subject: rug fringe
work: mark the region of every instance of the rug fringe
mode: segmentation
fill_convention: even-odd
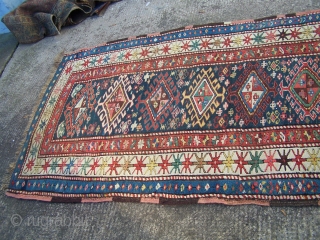
[[[43,201],[47,202],[51,202],[52,198],[53,197],[43,196],[30,195],[22,194],[17,194],[6,191],[5,195],[6,194],[9,197],[17,198],[18,199],[35,200]]]
[[[53,65],[50,70],[50,73],[43,86],[42,87],[41,91],[38,93],[38,97],[36,102],[33,107],[32,111],[28,114],[23,117],[28,119],[25,129],[22,133],[21,135],[21,139],[17,147],[17,149],[14,155],[14,162],[11,162],[8,167],[5,174],[2,178],[0,190],[4,191],[4,190],[8,189],[8,186],[16,165],[17,164],[17,160],[22,150],[24,145],[31,125],[36,112],[38,109],[44,95],[57,70],[60,63],[65,55],[64,51],[60,53],[55,57]]]
[[[14,193],[9,190],[4,193],[9,197],[20,199],[33,200],[43,201],[47,202],[68,203],[92,203],[115,202],[136,202],[149,204],[170,205],[177,205],[194,203],[203,204],[221,204],[230,206],[251,205],[258,205],[264,207],[270,207],[299,206],[320,206],[320,200],[314,200],[311,205],[309,200],[302,200],[297,202],[293,201],[283,200],[263,200],[241,199],[234,200],[230,199],[226,199],[215,197],[208,197],[210,198],[203,197],[190,199],[180,198],[172,198],[150,197],[125,198],[109,197],[98,198],[92,197],[94,198],[79,197],[81,198],[73,197],[69,198],[60,196],[61,194],[54,194],[57,196],[43,196],[32,194]]]
[[[95,203],[108,202],[112,202],[112,197],[109,197],[105,198],[100,198],[102,199],[98,198],[82,198],[81,203]]]
[[[252,200],[244,199],[234,200],[224,199],[212,197],[210,198],[200,198],[198,202],[200,204],[215,204],[234,205],[251,205],[251,204],[255,205],[266,206],[270,206],[270,201],[266,200],[267,201],[261,200]]]

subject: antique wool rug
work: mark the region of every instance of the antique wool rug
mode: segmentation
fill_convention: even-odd
[[[49,85],[36,112],[7,190],[7,196],[56,202],[127,201],[157,203],[208,203],[276,205],[319,205],[320,193],[320,128],[320,10],[254,20],[194,26],[111,42],[101,46],[82,50],[64,56]]]

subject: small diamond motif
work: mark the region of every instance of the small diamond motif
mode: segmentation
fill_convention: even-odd
[[[300,72],[294,80],[292,85],[291,86],[291,90],[293,93],[295,97],[303,106],[308,108],[308,107],[312,106],[318,97],[320,93],[320,84],[318,79],[306,68]]]
[[[110,97],[104,104],[107,111],[108,115],[109,122],[112,122],[119,114],[123,109],[126,104],[127,104],[128,100],[125,93],[124,92],[121,85],[118,86],[118,87]]]
[[[87,108],[87,102],[85,94],[77,103],[73,109],[73,123],[75,124],[84,113],[86,112]]]
[[[257,108],[257,107],[265,95],[267,91],[266,87],[264,85],[258,75],[253,71],[252,71],[243,85],[239,92],[239,94],[244,104],[251,114],[254,113]]]
[[[196,90],[193,94],[192,98],[199,114],[202,115],[206,110],[212,101],[215,96],[215,94],[212,90],[206,79],[203,79],[201,83],[198,85]]]
[[[158,88],[151,97],[148,101],[148,103],[154,117],[156,119],[167,106],[171,100],[171,96],[170,96],[169,92],[166,87],[163,83],[161,83]]]

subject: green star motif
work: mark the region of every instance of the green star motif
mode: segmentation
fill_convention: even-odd
[[[124,57],[124,52],[121,52],[118,57],[117,57],[119,61],[122,61]]]
[[[254,35],[254,39],[253,37],[254,43],[258,44],[263,43],[263,42],[265,38],[263,35],[263,33],[256,33],[258,34]]]
[[[181,160],[183,154],[179,155],[181,154],[176,154],[178,155],[173,155],[174,160],[173,164],[172,162],[171,164],[173,167],[170,172],[171,173],[172,173],[174,169],[174,173],[177,173],[177,170],[179,174],[180,172],[180,166],[182,165]]]
[[[94,66],[97,60],[96,58],[92,58],[92,61],[91,59],[90,64]]]
[[[42,120],[40,124],[39,125],[40,129],[43,130],[46,125],[46,121]]]
[[[52,97],[49,102],[48,102],[50,106],[53,106],[55,103],[57,99],[55,98],[57,97]]]
[[[257,150],[256,152],[255,150],[255,155],[253,155],[250,151],[250,155],[252,160],[247,162],[251,165],[249,172],[251,174],[254,169],[255,171],[255,173],[262,172],[264,171],[261,169],[260,164],[263,164],[264,162],[264,161],[260,159],[263,152],[262,151],[258,154]]]
[[[53,161],[51,165],[50,164],[50,169],[51,173],[56,173],[56,169],[58,166],[58,160],[56,159],[54,160]]]
[[[79,174],[83,174],[86,175],[87,174],[86,171],[89,166],[90,168],[90,163],[89,165],[90,159],[86,159],[84,164],[82,165],[80,170],[79,173]]]
[[[35,156],[37,152],[37,147],[35,146],[33,146],[30,151],[30,155],[34,157],[35,157]]]
[[[194,40],[196,41],[192,41],[191,44],[191,50],[196,51],[194,50],[199,50],[199,44],[200,46],[199,41],[200,40]]]

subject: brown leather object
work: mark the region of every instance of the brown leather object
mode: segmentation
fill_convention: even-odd
[[[51,36],[59,34],[62,26],[70,25],[74,25],[79,23],[89,16],[95,13],[99,13],[99,11],[106,7],[112,2],[119,1],[117,0],[98,0],[100,1],[92,0],[28,0],[20,5],[20,6],[11,12],[5,15],[2,19],[3,22],[7,27],[15,36],[20,43],[31,43],[36,42],[42,39],[46,36]]]

